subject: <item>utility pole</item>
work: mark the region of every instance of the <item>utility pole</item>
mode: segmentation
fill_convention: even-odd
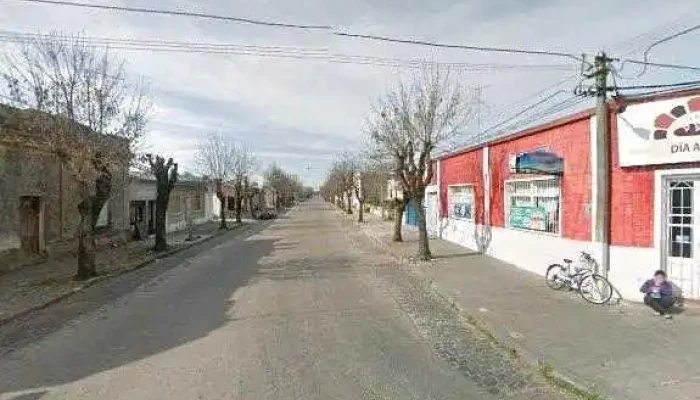
[[[595,82],[593,87],[581,92],[582,95],[595,95],[597,100],[596,107],[595,161],[593,159],[596,169],[595,183],[594,188],[595,192],[594,225],[594,240],[601,245],[600,273],[607,278],[609,270],[610,249],[610,139],[608,130],[609,124],[609,109],[607,99],[607,94],[610,89],[607,85],[608,76],[612,59],[602,52],[595,56],[593,65],[587,68],[588,72],[582,74],[587,78],[593,78]]]

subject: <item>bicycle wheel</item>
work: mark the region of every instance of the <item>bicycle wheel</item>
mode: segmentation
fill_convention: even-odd
[[[607,303],[611,298],[613,294],[613,290],[612,286],[607,279],[602,276],[595,274],[590,274],[582,279],[579,284],[579,292],[584,299],[590,303],[599,305]]]
[[[566,272],[563,266],[559,264],[553,264],[548,267],[546,272],[545,279],[546,283],[550,288],[555,290],[559,290],[563,288],[567,285]]]

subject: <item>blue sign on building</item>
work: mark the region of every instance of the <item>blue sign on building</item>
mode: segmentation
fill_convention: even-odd
[[[405,224],[408,225],[413,226],[417,226],[418,224],[418,213],[416,209],[414,201],[411,200],[407,205],[406,207],[405,214]]]
[[[563,173],[564,165],[564,160],[556,154],[554,153],[542,150],[536,150],[536,151],[520,153],[510,158],[510,168],[512,172],[517,173],[544,174],[555,175],[559,175]]]

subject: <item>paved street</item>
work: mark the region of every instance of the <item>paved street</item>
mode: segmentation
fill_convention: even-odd
[[[15,325],[0,328],[0,400],[71,399],[485,399],[555,399],[562,398],[514,362],[505,351],[492,344],[485,335],[465,324],[448,304],[393,260],[373,246],[339,213],[317,200],[299,206],[277,221],[226,240],[220,240],[198,255],[175,261],[168,268],[156,264],[150,272],[137,272],[119,282],[94,287],[82,297],[47,309]]]

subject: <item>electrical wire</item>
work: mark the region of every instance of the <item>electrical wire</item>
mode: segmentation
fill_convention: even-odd
[[[691,86],[695,86],[700,85],[700,80],[695,80],[697,81],[692,81],[682,82],[671,84],[642,85],[632,86],[619,87],[615,87],[615,89],[620,90],[632,90],[649,89],[672,88],[681,88]]]
[[[647,38],[652,38],[657,35],[659,35],[670,29],[676,30],[676,27],[682,24],[687,24],[689,20],[695,20],[700,13],[700,10],[698,10],[684,15],[669,22],[658,25],[642,33],[621,41],[605,47],[611,49],[621,47],[625,50],[623,54],[628,55],[637,51],[646,46],[634,46]]]
[[[169,10],[148,8],[119,6],[114,6],[80,2],[74,2],[55,0],[12,0],[22,2],[47,4],[51,5],[68,6],[127,12],[177,16],[192,17],[197,18],[219,20],[273,27],[310,30],[331,30],[333,27],[326,25],[310,25],[263,21],[255,19],[227,16],[212,14],[193,12]]]
[[[491,135],[486,135],[491,141],[495,137],[501,137],[502,132],[508,132],[515,129],[521,130],[540,120],[545,117],[553,118],[559,113],[588,100],[577,96],[573,96],[568,98],[534,114],[528,116],[523,119],[514,121],[514,122],[497,131],[492,132]]]
[[[570,58],[581,62],[581,57],[573,54],[553,51],[528,50],[524,49],[483,46],[460,45],[454,44],[446,44],[434,42],[419,40],[397,38],[374,35],[359,34],[344,32],[333,32],[334,35],[353,38],[357,38],[378,41],[396,43],[416,45],[441,48],[457,49],[488,52],[495,52],[517,54],[523,54],[551,56]]]
[[[127,12],[167,15],[213,19],[285,28],[327,31],[334,35],[344,37],[423,46],[489,52],[561,57],[573,59],[581,62],[581,57],[573,54],[554,51],[534,50],[500,47],[446,44],[426,41],[374,35],[361,34],[349,32],[342,32],[329,25],[307,25],[265,21],[212,14],[167,10],[162,9],[99,5],[92,3],[63,1],[59,0],[4,0],[8,1],[18,1],[30,3],[37,3],[55,5],[80,7]]]
[[[493,141],[511,135],[516,131],[521,131],[532,126],[533,123],[539,121],[544,117],[548,116],[552,117],[561,112],[576,106],[588,99],[576,96],[572,96],[549,107],[537,113],[520,120],[514,122],[497,131],[492,132],[488,134],[474,134],[468,139],[459,144],[454,144],[449,148],[442,145],[436,149],[446,153],[450,153],[456,151],[460,148],[465,148],[475,146]]]
[[[523,104],[528,103],[533,99],[538,98],[545,93],[551,90],[561,86],[571,80],[577,78],[577,75],[572,75],[564,78],[551,85],[545,87],[534,93],[516,101],[500,107],[501,111],[492,115],[492,117],[501,118],[506,116],[507,112],[515,108],[520,108]]]
[[[693,26],[673,34],[660,39],[654,42],[648,46],[644,52],[644,67],[642,71],[637,75],[637,79],[638,78],[645,74],[648,68],[649,64],[649,54],[652,49],[657,46],[679,37],[700,29],[700,24],[698,24]]]
[[[642,65],[646,67],[654,67],[675,69],[684,70],[688,70],[693,71],[700,72],[700,67],[682,65],[659,63],[654,63],[646,61],[635,60],[631,59],[622,59],[623,65],[626,63]]]
[[[531,110],[548,101],[564,92],[564,90],[559,90],[546,97],[534,103],[508,118],[486,129],[482,133],[482,135],[486,135],[490,132],[499,127],[526,113]]]
[[[198,53],[271,57],[318,60],[336,63],[398,67],[417,68],[431,64],[436,64],[458,69],[473,71],[516,70],[542,71],[553,70],[569,70],[571,66],[560,64],[479,64],[452,62],[434,62],[417,59],[404,59],[334,53],[329,52],[324,48],[308,48],[273,46],[262,46],[227,44],[220,44],[157,40],[121,39],[98,37],[74,37],[58,35],[45,35],[6,31],[0,31],[0,42],[29,43],[36,41],[49,41],[68,42],[79,40],[89,46],[106,47],[112,49],[138,51],[192,53]]]

